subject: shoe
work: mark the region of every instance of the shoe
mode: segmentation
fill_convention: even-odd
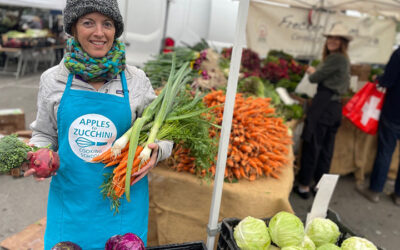
[[[293,188],[293,192],[300,196],[302,199],[306,199],[305,200],[310,198],[312,194],[311,193],[310,191],[306,192],[305,192],[300,191],[299,187],[297,186],[296,186]]]
[[[371,190],[365,187],[359,186],[361,185],[357,185],[356,188],[357,191],[366,198],[370,201],[375,203],[379,202],[380,199],[379,194],[381,193],[372,191]]]
[[[313,196],[315,197],[317,193],[318,189],[317,190],[316,186],[312,186],[314,187],[310,187],[312,188],[310,189]]]
[[[391,197],[395,205],[400,206],[400,196],[397,196],[394,192],[393,194],[392,192]]]

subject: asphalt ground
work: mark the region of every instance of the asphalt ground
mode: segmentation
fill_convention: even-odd
[[[329,208],[338,214],[342,224],[346,226],[357,235],[366,237],[382,249],[395,250],[400,249],[400,207],[394,205],[388,195],[384,194],[379,203],[372,203],[359,195],[355,189],[355,178],[351,175],[340,177],[331,201]],[[27,226],[45,217],[49,184],[48,180],[39,183],[30,178],[14,178],[8,175],[0,175],[0,241],[22,230]],[[26,129],[29,129],[29,124],[35,119],[37,95],[39,85],[40,73],[24,76],[17,80],[12,76],[0,75],[0,109],[21,108],[25,114]],[[304,200],[300,199],[297,195],[291,193],[290,202],[295,212],[300,218],[305,219],[314,199]],[[389,181],[385,192],[390,193],[394,188]]]

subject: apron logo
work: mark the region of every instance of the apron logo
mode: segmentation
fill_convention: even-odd
[[[85,161],[90,162],[92,158],[93,158],[99,155],[103,152],[110,148],[112,144],[115,140],[117,135],[117,131],[115,126],[110,119],[104,116],[96,114],[87,114],[77,118],[73,121],[69,128],[69,143],[72,150],[76,155],[78,157]]]

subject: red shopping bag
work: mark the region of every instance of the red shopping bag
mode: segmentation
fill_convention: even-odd
[[[342,110],[342,114],[346,117],[357,127],[364,132],[374,135],[377,131],[379,118],[385,96],[385,89],[379,89],[376,84],[371,82],[367,82],[345,105]]]

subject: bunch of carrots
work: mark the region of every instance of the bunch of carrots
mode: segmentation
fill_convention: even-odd
[[[293,143],[287,127],[283,122],[282,118],[276,116],[274,108],[270,106],[270,98],[255,98],[251,97],[245,98],[239,93],[236,98],[232,122],[232,128],[230,136],[230,143],[228,149],[227,162],[225,172],[225,178],[230,181],[244,179],[252,181],[264,175],[279,179],[279,175],[282,169],[288,162],[289,145]],[[203,102],[209,107],[215,107],[211,110],[215,115],[217,124],[222,125],[223,109],[223,105],[225,101],[225,93],[220,89],[219,91],[212,91],[203,98]],[[175,152],[176,165],[173,167],[179,171],[184,171],[193,172],[193,161],[188,150],[178,148]],[[219,136],[218,130],[212,126],[209,131],[209,136],[213,138]],[[207,170],[211,175],[215,176],[215,163]],[[207,174],[204,170],[201,174],[205,175]]]
[[[100,162],[105,164],[105,167],[111,167],[115,166],[112,173],[109,177],[113,180],[108,184],[112,186],[107,188],[107,196],[116,199],[121,198],[125,191],[125,187],[126,173],[128,161],[129,141],[126,146],[122,150],[120,155],[116,156],[113,155],[111,148],[100,155],[92,159],[93,162]],[[132,168],[132,173],[136,173],[140,170],[140,166],[145,166],[148,162],[141,163],[139,156],[143,149],[143,147],[138,145],[134,156],[134,160]],[[133,176],[130,180],[132,184],[135,179]]]

